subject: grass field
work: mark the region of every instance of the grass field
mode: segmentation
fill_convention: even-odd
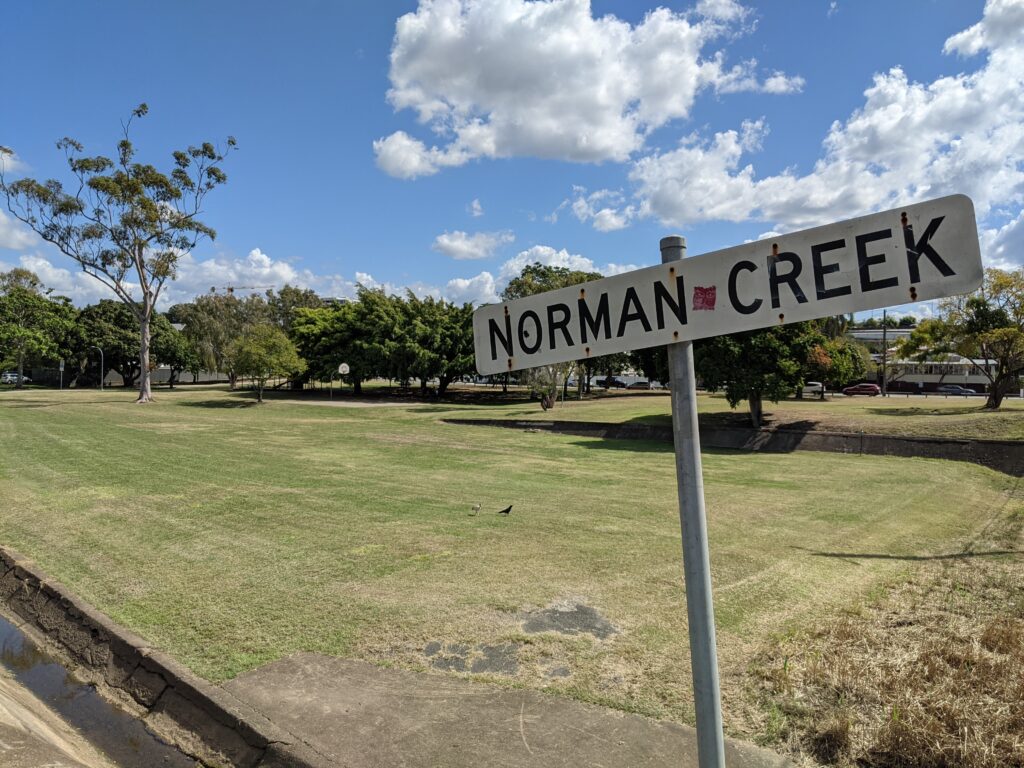
[[[0,540],[32,558],[83,597],[209,679],[219,681],[297,650],[307,650],[427,671],[427,643],[517,647],[518,673],[477,677],[504,685],[534,688],[660,717],[693,721],[673,458],[669,445],[442,425],[444,416],[542,414],[536,405],[466,406],[409,403],[346,407],[278,400],[256,407],[250,395],[206,387],[159,392],[157,403],[138,407],[127,392],[3,392],[0,397]],[[753,718],[743,695],[745,671],[766,639],[795,632],[818,617],[858,605],[915,567],[918,557],[959,552],[983,527],[1015,506],[1010,478],[972,464],[817,453],[769,455],[708,452],[704,466],[726,720],[731,731],[749,734]],[[523,633],[523,613],[573,599],[593,607],[619,630],[608,638]],[[621,398],[556,409],[555,415],[608,420],[655,417],[667,398]],[[862,409],[869,420],[878,402],[831,406]],[[515,507],[507,519],[494,513],[510,503]]]

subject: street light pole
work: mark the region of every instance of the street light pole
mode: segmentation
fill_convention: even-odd
[[[102,348],[93,344],[90,348],[94,348],[98,350],[100,354],[101,359],[100,364],[100,380],[99,378],[100,389],[101,393],[103,391],[104,375],[104,354]]]

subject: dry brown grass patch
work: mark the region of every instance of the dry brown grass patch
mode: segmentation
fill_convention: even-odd
[[[1010,517],[1012,531],[1004,527],[990,548],[1007,554],[984,555],[969,551],[959,558],[932,561],[918,568],[912,579],[892,589],[885,597],[853,614],[828,621],[818,629],[780,642],[753,665],[764,717],[757,727],[765,742],[788,748],[803,764],[892,768],[1019,768],[1024,766],[1024,582],[1019,531]]]

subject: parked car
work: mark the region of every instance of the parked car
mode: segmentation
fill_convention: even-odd
[[[824,391],[824,385],[820,382],[808,381],[803,385],[802,392],[802,396],[806,398],[809,397],[820,397]]]
[[[647,381],[641,380],[629,384],[626,388],[629,390],[651,390],[651,384]]]
[[[599,379],[595,382],[597,386],[608,388],[626,388],[626,384],[621,380],[614,378],[607,378],[605,379]]]
[[[966,396],[978,394],[974,390],[960,385],[952,384],[947,384],[937,387],[936,392],[942,394],[964,395]]]
[[[18,384],[18,373],[9,371],[0,374],[0,384]],[[31,379],[26,376],[22,376],[21,379],[24,384],[31,383]]]
[[[861,383],[847,387],[842,390],[843,394],[848,396],[859,395],[877,396],[882,392],[878,385],[870,383]]]

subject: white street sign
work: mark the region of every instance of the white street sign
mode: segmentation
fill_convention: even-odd
[[[964,195],[955,195],[738,246],[508,302],[479,307],[473,317],[477,370],[485,375],[836,315],[927,300],[970,292],[981,284],[982,270],[973,203]]]

